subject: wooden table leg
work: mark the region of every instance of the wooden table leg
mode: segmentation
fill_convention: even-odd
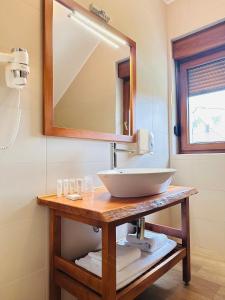
[[[102,228],[102,263],[103,261],[102,268],[102,274],[103,292],[102,299],[107,300],[115,300],[116,298],[116,226],[112,224],[104,224]]]
[[[182,244],[185,248],[186,247],[187,254],[185,258],[183,260],[183,280],[187,286],[191,278],[191,270],[190,251],[190,230],[189,211],[189,198],[185,198],[183,202],[181,204],[182,225]]]
[[[51,209],[50,212],[50,239],[49,243],[50,257],[50,285],[49,296],[49,300],[61,300],[61,288],[55,284],[54,275],[54,255],[61,256],[61,218],[60,216],[56,216],[55,211]]]

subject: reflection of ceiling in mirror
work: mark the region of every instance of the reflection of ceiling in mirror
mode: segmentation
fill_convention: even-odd
[[[68,15],[71,11],[56,1],[54,1],[53,26],[53,47],[54,83],[54,106],[56,105],[82,68],[100,42],[98,37],[87,31],[83,30],[83,27],[79,26],[68,17]],[[79,40],[79,43],[76,42]]]

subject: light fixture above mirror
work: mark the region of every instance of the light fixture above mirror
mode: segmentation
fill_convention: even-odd
[[[72,0],[45,0],[44,61],[44,134],[48,135],[125,142],[133,142],[135,133],[134,124],[134,107],[136,87],[136,46],[135,42],[88,11]]]
[[[99,37],[104,41],[110,45],[116,48],[119,48],[119,44],[123,45],[127,45],[127,43],[125,40],[114,34],[110,31],[102,26],[99,25],[95,22],[94,22],[87,17],[75,10],[73,12],[68,15],[68,17],[69,17],[83,26],[94,34],[95,34]]]

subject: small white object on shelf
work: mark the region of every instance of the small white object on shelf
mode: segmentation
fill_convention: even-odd
[[[73,201],[77,200],[81,200],[82,199],[81,195],[77,194],[69,194],[71,195],[67,195],[66,198]]]

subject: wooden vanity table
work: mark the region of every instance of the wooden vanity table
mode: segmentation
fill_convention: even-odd
[[[48,207],[50,212],[50,300],[61,300],[61,288],[65,289],[80,300],[130,300],[136,297],[181,260],[183,260],[183,280],[187,285],[191,278],[190,263],[190,243],[189,220],[189,197],[197,193],[196,189],[192,188],[171,186],[167,192],[159,195],[137,198],[131,198],[127,199],[119,198],[113,198],[104,188],[98,189],[91,195],[85,195],[83,200],[71,201],[63,197],[58,198],[54,195],[38,197],[38,203]],[[171,252],[158,263],[131,283],[121,290],[116,291],[116,226],[129,222],[175,205],[181,205],[182,228],[178,229],[156,224],[146,223],[146,229],[161,233],[180,239],[182,243]],[[69,261],[61,257],[61,218],[71,219],[88,225],[100,227],[102,230],[102,249],[103,255],[102,274],[102,278],[95,275],[76,265],[73,261]]]

